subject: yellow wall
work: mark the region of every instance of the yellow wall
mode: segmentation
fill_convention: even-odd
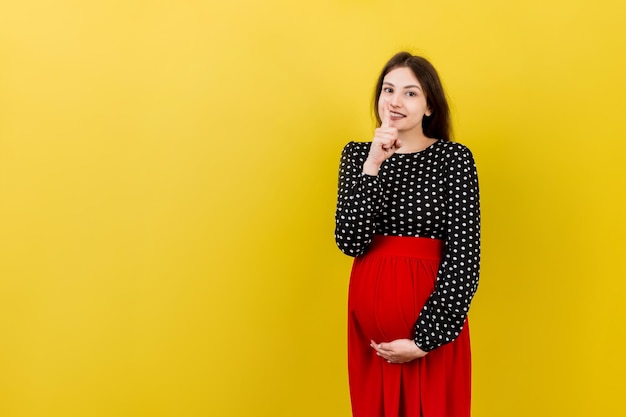
[[[345,350],[345,304],[350,261],[335,248],[332,235],[337,165],[340,149],[349,139],[369,140],[373,128],[368,105],[375,78],[384,61],[400,48],[423,53],[439,68],[453,103],[457,140],[471,147],[479,164],[484,220],[482,283],[472,311],[475,417],[626,415],[623,399],[625,302],[624,258],[625,96],[626,6],[619,0],[530,0],[514,4],[498,0],[415,2],[320,0],[305,3],[289,1],[130,1],[21,0],[0,5],[0,416],[349,416]]]

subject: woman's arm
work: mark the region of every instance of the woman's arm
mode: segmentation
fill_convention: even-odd
[[[343,253],[350,256],[357,256],[363,253],[371,242],[375,229],[375,218],[381,209],[382,199],[382,190],[377,176],[368,175],[363,173],[363,167],[369,151],[369,143],[362,143],[350,142],[344,148],[342,153],[339,171],[338,197],[335,218],[336,222],[335,235],[336,244]]]
[[[447,224],[443,258],[439,268],[434,291],[423,308],[414,327],[414,343],[424,351],[429,351],[456,339],[464,326],[470,304],[478,285],[480,261],[480,213],[478,179],[473,157],[469,149],[461,145],[455,144],[448,157],[447,178]]]

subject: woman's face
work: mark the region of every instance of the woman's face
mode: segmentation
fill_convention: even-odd
[[[422,120],[425,115],[429,116],[432,113],[428,107],[426,97],[421,85],[409,67],[399,67],[392,70],[385,75],[378,103],[378,110],[381,120],[383,120],[383,109],[387,104],[390,112],[390,127],[395,127],[399,132],[406,133],[415,132],[422,133]]]

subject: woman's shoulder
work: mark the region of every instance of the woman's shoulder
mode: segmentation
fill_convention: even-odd
[[[344,155],[357,156],[362,156],[366,157],[369,152],[369,147],[370,149],[371,142],[361,142],[351,141],[345,145],[342,152]]]
[[[454,158],[473,157],[471,150],[467,146],[462,144],[458,142],[446,141],[440,140],[438,148],[444,156],[450,158]]]
[[[469,151],[469,148],[465,145],[461,143],[447,140],[439,140],[440,148],[448,152],[464,152]]]
[[[362,150],[368,151],[371,144],[371,142],[365,142],[349,141],[344,147],[344,149],[348,149],[352,151],[364,151]]]

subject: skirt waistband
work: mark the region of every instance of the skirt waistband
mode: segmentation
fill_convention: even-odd
[[[364,255],[372,255],[403,256],[427,259],[440,260],[442,256],[443,246],[443,240],[422,237],[402,236],[390,236],[374,235],[372,242]]]

